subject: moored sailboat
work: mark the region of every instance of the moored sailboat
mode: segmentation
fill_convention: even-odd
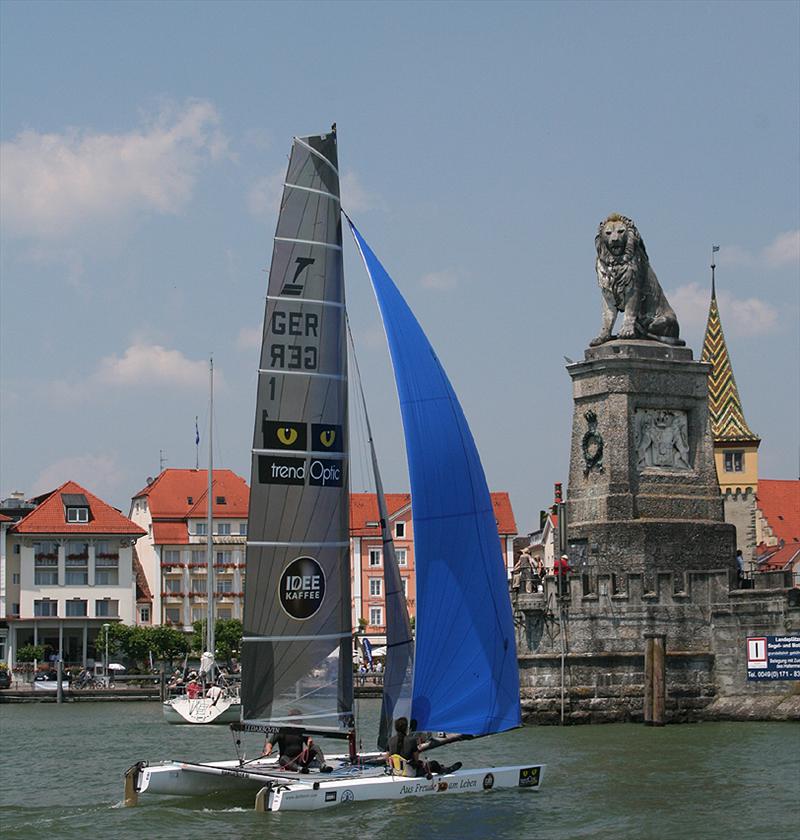
[[[331,773],[301,775],[279,767],[273,758],[205,763],[171,762],[153,767],[140,762],[127,773],[126,800],[145,792],[193,794],[256,786],[258,810],[318,809],[353,800],[388,799],[506,787],[538,788],[543,768],[534,764],[460,770],[417,780],[388,772],[381,753],[357,755],[353,710],[352,631],[350,612],[349,509],[346,327],[336,133],[294,139],[273,250],[260,365],[252,463],[243,653],[243,719],[236,732],[291,732],[349,739],[349,754],[327,758]],[[389,341],[403,417],[411,481],[418,581],[417,636],[413,650],[399,575],[392,563],[385,507],[380,507],[387,562],[387,670],[379,744],[383,751],[390,721],[410,715],[417,730],[454,733],[440,741],[475,738],[520,726],[519,686],[510,602],[491,501],[479,457],[456,396],[425,335],[391,279],[348,218],[375,290]],[[382,490],[373,447],[376,483],[381,504]]]
[[[161,706],[166,723],[203,725],[212,724],[228,724],[239,720],[241,709],[237,688],[224,682],[216,684],[215,638],[213,521],[213,359],[209,367],[209,429],[207,502],[206,547],[207,602],[205,651],[201,657],[199,695],[193,696],[184,691],[166,699]],[[211,686],[207,692],[202,689],[207,684]]]

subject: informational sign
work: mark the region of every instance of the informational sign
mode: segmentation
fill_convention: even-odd
[[[768,681],[781,680],[800,680],[800,636],[762,636],[762,637],[747,637],[747,662],[748,680]]]

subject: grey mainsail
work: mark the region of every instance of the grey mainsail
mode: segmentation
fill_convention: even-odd
[[[251,477],[245,588],[242,698],[244,719],[327,728],[349,725],[352,714],[352,640],[349,549],[349,497],[347,407],[347,360],[337,146],[335,128],[327,135],[294,138],[281,205],[270,271],[258,381]]]

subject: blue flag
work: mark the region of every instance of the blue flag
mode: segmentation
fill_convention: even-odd
[[[368,665],[372,665],[373,660],[372,647],[370,642],[365,636],[362,640],[362,646],[364,654],[365,659]]]
[[[200,438],[198,424],[198,418],[196,416],[196,435],[195,444],[199,446]]]

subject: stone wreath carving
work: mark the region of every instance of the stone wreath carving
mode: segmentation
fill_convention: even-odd
[[[595,470],[601,473],[604,471],[603,464],[603,454],[604,444],[603,439],[597,428],[597,414],[590,409],[584,413],[588,428],[582,439],[582,451],[585,464],[584,475],[587,476],[591,471]]]

